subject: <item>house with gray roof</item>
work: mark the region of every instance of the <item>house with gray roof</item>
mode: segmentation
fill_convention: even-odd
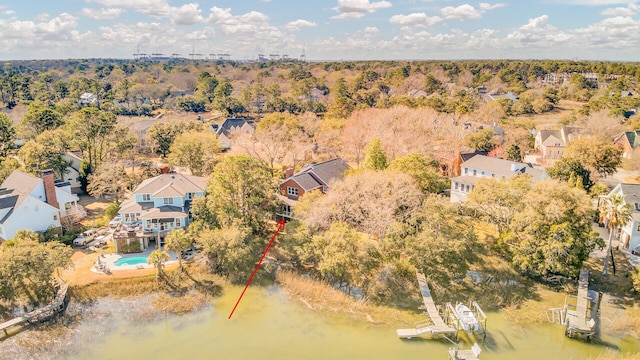
[[[549,176],[544,171],[534,168],[531,164],[523,163],[480,155],[476,155],[461,164],[461,175],[451,179],[451,202],[465,202],[469,193],[473,191],[476,183],[483,178],[508,179],[521,174],[526,174],[531,176],[533,181],[543,180]]]
[[[620,194],[624,196],[624,204],[632,204],[632,220],[628,223],[623,225],[620,229],[620,233],[615,237],[619,242],[619,246],[624,249],[633,249],[638,246],[640,246],[640,184],[620,183],[608,194],[601,197],[599,201],[599,206],[602,205],[604,199]],[[605,224],[605,228],[609,219],[601,218],[600,222]]]
[[[297,200],[305,193],[317,189],[325,193],[333,183],[343,178],[344,174],[350,167],[342,158],[336,158],[324,162],[313,164],[307,164],[298,172],[294,174],[288,174],[287,178],[281,182],[280,187],[283,193],[288,199]]]
[[[0,185],[0,242],[11,239],[20,230],[26,229],[38,232],[43,232],[50,228],[61,228],[61,220],[67,216],[76,215],[81,218],[86,214],[78,202],[78,197],[71,193],[70,184],[61,181],[55,182],[52,170],[43,170],[41,179],[21,171],[15,170]]]
[[[239,134],[245,133],[248,134],[253,134],[256,126],[254,121],[251,119],[238,117],[240,118],[227,118],[220,124],[214,124],[210,126],[211,131],[218,135],[221,149],[226,150],[230,149],[233,143],[233,138]]]
[[[138,235],[135,241],[139,241],[141,249],[147,248],[150,240],[161,241],[168,232],[174,229],[186,227],[192,220],[190,213],[191,202],[194,198],[204,196],[207,184],[204,177],[175,173],[160,175],[143,181],[133,192],[133,197],[121,203],[119,215],[125,231],[129,228],[138,230]],[[128,239],[127,247],[131,245]]]

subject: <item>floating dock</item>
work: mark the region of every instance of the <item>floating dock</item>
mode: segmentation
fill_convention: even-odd
[[[450,360],[475,360],[479,359],[479,357],[481,350],[480,346],[476,342],[470,350],[460,350],[456,348],[449,348],[449,356]]]
[[[431,335],[431,338],[436,338],[440,336],[456,336],[457,332],[457,329],[447,324],[443,319],[438,309],[433,300],[424,274],[417,272],[417,277],[420,290],[423,300],[425,310],[430,319],[430,322],[426,322],[416,323],[416,326],[412,329],[397,329],[397,334],[400,339],[410,339],[427,333]]]
[[[67,284],[62,284],[58,290],[57,294],[54,300],[51,304],[10,320],[1,324],[0,325],[0,332],[4,333],[4,339],[10,335],[10,329],[14,329],[28,325],[37,322],[43,321],[62,311],[66,305],[66,301],[68,286]]]

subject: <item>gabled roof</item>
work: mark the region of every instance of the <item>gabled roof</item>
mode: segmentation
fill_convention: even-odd
[[[0,186],[0,189],[16,190],[17,191],[28,194],[43,180],[18,170],[15,170],[10,174]]]
[[[171,196],[183,196],[187,193],[192,192],[204,192],[206,188],[206,180],[204,177],[175,173],[164,174],[151,178],[145,180],[134,190],[134,194],[155,194],[161,191],[169,193],[178,194],[180,195],[168,195]]]
[[[562,147],[566,147],[573,138],[580,130],[580,128],[572,127],[564,127],[558,130],[540,130],[536,136],[540,135],[540,143],[545,146],[553,147],[557,144]]]
[[[15,169],[0,185],[0,209],[11,209],[0,221],[2,224],[10,215],[14,208],[18,207],[29,195],[38,184],[42,181],[41,179]]]
[[[548,177],[545,171],[535,169],[530,163],[523,163],[480,155],[476,155],[462,164],[462,166],[495,174],[498,177],[502,177],[509,178],[515,175],[524,173],[529,174],[533,177],[534,180],[540,180]]]
[[[292,180],[299,184],[304,191],[309,191],[321,187],[323,184],[315,178],[309,173],[299,173],[286,180]]]
[[[622,137],[626,137],[627,141],[628,141],[630,146],[635,149],[640,143],[640,130],[636,130],[632,131],[629,131],[618,134],[615,138],[614,141],[616,141]]]
[[[336,181],[342,179],[344,172],[351,168],[342,158],[336,158],[328,161],[315,164],[308,164],[303,166],[302,170],[282,182],[283,183],[291,179],[300,185],[306,191],[314,189],[323,186],[329,186]]]
[[[216,128],[213,128],[218,135],[224,135],[228,137],[231,133],[238,130],[251,131],[255,130],[255,123],[253,120],[245,118],[228,118]]]

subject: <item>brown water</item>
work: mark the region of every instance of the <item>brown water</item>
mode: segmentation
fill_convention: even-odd
[[[83,321],[73,330],[74,334],[64,343],[54,346],[37,356],[19,351],[12,358],[21,358],[119,359],[354,359],[448,359],[447,351],[452,344],[445,341],[402,341],[396,338],[395,325],[368,325],[351,323],[347,320],[316,313],[298,302],[289,299],[283,291],[274,285],[266,288],[253,287],[248,290],[231,320],[226,319],[242,289],[237,287],[228,287],[223,296],[215,300],[212,307],[183,316],[161,315],[148,319],[143,309],[136,309],[137,303],[131,300],[103,300],[87,311]],[[579,359],[596,356],[607,351],[608,346],[589,344],[566,338],[561,326],[548,324],[536,325],[524,329],[511,326],[500,313],[490,313],[488,321],[488,337],[484,343],[481,359],[545,359]],[[640,342],[631,338],[623,339],[604,336],[604,341],[624,352],[640,353]],[[4,345],[17,346],[21,341],[15,341]],[[34,336],[28,331],[17,336]],[[462,348],[470,348],[469,343]]]

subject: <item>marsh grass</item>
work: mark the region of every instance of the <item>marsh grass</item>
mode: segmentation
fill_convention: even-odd
[[[288,271],[279,271],[275,278],[290,297],[301,302],[310,309],[317,312],[330,315],[344,316],[360,322],[367,322],[373,324],[413,324],[418,321],[425,319],[417,313],[412,313],[391,308],[374,305],[364,300],[355,300],[343,292],[334,288],[327,284],[310,279]]]
[[[153,302],[157,309],[177,314],[181,314],[204,307],[208,300],[221,294],[223,285],[227,283],[224,278],[210,273],[207,269],[198,265],[193,264],[185,266],[185,270],[181,273],[177,270],[168,271],[163,279],[157,280],[154,273],[134,278],[95,282],[89,284],[70,287],[71,299],[81,303],[89,303],[104,297],[117,298],[125,298],[141,296],[151,294],[157,294]]]

